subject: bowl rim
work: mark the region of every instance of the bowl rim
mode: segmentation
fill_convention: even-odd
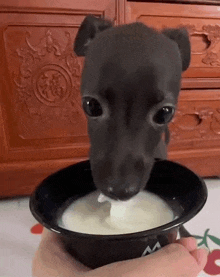
[[[72,237],[80,237],[86,239],[111,240],[122,240],[144,238],[144,237],[155,236],[172,231],[174,229],[178,228],[182,225],[187,222],[199,213],[199,212],[204,206],[207,200],[208,194],[207,187],[204,180],[191,170],[185,166],[178,163],[167,160],[164,161],[170,161],[170,163],[178,165],[194,174],[194,176],[198,178],[198,180],[201,184],[201,188],[203,188],[205,193],[201,203],[195,207],[192,208],[190,212],[186,215],[180,216],[176,219],[170,222],[154,228],[142,231],[123,234],[114,234],[106,235],[96,234],[82,233],[65,229],[61,227],[57,224],[45,222],[42,219],[37,210],[36,212],[34,201],[35,203],[36,194],[39,189],[47,184],[42,181],[37,187],[30,197],[29,203],[29,207],[32,214],[38,222],[46,228],[54,232],[63,236]],[[90,160],[86,160],[72,165],[77,165],[84,162],[88,162]],[[64,168],[56,172],[64,170]],[[47,180],[51,175],[46,178]]]

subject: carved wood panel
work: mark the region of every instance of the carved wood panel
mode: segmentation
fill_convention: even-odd
[[[80,157],[83,153],[84,157],[88,151],[87,122],[81,107],[80,90],[80,80],[83,63],[83,59],[76,57],[73,51],[73,42],[79,26],[64,25],[53,26],[53,24],[40,24],[39,22],[34,24],[11,24],[4,27],[2,32],[4,57],[4,78],[3,82],[7,81],[6,87],[2,90],[4,126],[6,138],[5,151],[5,156],[2,160],[19,159],[40,159],[50,157],[68,157],[67,150],[63,151],[58,149],[58,152],[54,151],[58,146],[58,148],[67,146],[69,149],[77,147],[77,143],[84,144],[79,152],[79,147],[74,153],[73,149],[68,155],[73,157],[78,150]]]
[[[170,150],[183,149],[201,149],[213,147],[220,147],[220,92],[217,90],[191,90],[187,91],[181,91],[180,97],[179,106],[174,118],[170,124],[171,137]]]
[[[81,105],[80,92],[80,77],[83,64],[83,60],[76,57],[73,52],[73,40],[77,32],[77,28],[64,27],[8,26],[4,32],[4,38],[7,66],[11,88],[11,92],[9,96],[11,103],[11,109],[8,109],[9,117],[13,118],[14,125],[8,124],[9,133],[17,133],[10,142],[10,146],[17,146],[21,143],[24,144],[24,140],[37,139],[52,139],[61,137],[80,136],[87,136],[86,121]]]
[[[57,1],[57,3],[39,2],[38,6],[32,2],[24,0],[16,6],[13,0],[8,2],[14,5],[6,7],[0,0],[0,61],[1,65],[0,72],[0,150],[0,162],[14,161],[79,158],[88,157],[89,141],[87,133],[87,123],[86,118],[81,107],[80,86],[81,75],[84,59],[75,56],[73,52],[73,43],[79,27],[84,18],[88,14],[110,18],[117,24],[122,23],[124,19],[124,0],[105,0],[98,5],[96,0],[92,0],[88,7],[88,1]]]
[[[183,164],[201,176],[205,177],[210,176],[220,176],[220,163],[219,165],[220,157],[220,94],[219,90],[182,90],[180,96],[179,107],[173,120],[170,125],[171,137],[171,141],[169,147],[168,158],[176,162]]]
[[[192,56],[190,68],[183,74],[183,77],[192,77],[196,78],[209,77],[220,78],[220,14],[217,7],[211,6],[213,7],[190,5],[180,5],[140,3],[129,2],[130,12],[130,21],[139,21],[157,29],[182,27],[186,27],[188,29],[190,36],[192,48]]]

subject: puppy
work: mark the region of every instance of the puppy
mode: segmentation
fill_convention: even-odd
[[[190,65],[190,43],[188,34],[185,29],[165,29],[160,32],[148,27],[141,23],[135,23],[114,27],[110,21],[91,16],[87,16],[80,27],[75,40],[74,51],[79,56],[85,56],[85,61],[81,83],[82,105],[88,120],[88,130],[91,144],[90,155],[90,160],[93,179],[96,186],[103,194],[111,198],[124,201],[130,199],[145,187],[156,159],[166,159],[166,144],[162,138],[166,132],[166,142],[168,142],[168,124],[173,118],[178,100],[181,82],[181,75]]]

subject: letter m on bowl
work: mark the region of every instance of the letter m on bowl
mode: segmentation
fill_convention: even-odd
[[[143,256],[144,256],[148,253],[152,253],[153,252],[157,249],[160,249],[161,247],[160,243],[158,241],[151,250],[150,246],[147,246],[142,255]]]

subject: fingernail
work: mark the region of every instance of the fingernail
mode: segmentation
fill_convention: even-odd
[[[197,248],[200,249],[202,249],[206,251],[207,255],[210,253],[209,249],[204,245],[201,246]]]

